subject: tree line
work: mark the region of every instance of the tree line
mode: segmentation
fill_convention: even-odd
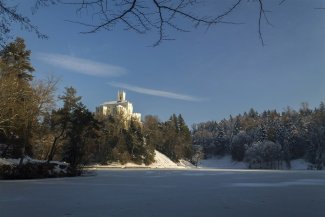
[[[325,105],[322,101],[316,109],[310,109],[307,103],[303,103],[298,112],[288,107],[285,112],[280,113],[275,110],[269,110],[259,113],[253,109],[242,114],[219,121],[210,121],[193,125],[192,131],[190,131],[181,114],[174,114],[166,121],[160,121],[158,117],[149,115],[141,122],[134,119],[126,120],[123,114],[112,116],[103,116],[93,113],[82,103],[82,99],[73,87],[67,87],[62,95],[55,97],[57,80],[52,77],[41,80],[34,78],[35,70],[30,62],[31,51],[27,49],[23,39],[18,37],[14,42],[10,43],[0,51],[0,157],[7,157],[20,158],[22,163],[23,156],[28,156],[50,162],[54,160],[67,161],[75,171],[80,164],[99,163],[104,164],[117,161],[122,163],[133,162],[139,164],[151,164],[154,160],[155,150],[160,151],[175,162],[184,159],[197,162],[201,154],[196,150],[202,150],[205,157],[230,154],[235,161],[247,161],[252,168],[271,168],[290,167],[290,160],[304,158],[315,168],[319,169],[323,168],[325,161]],[[62,101],[62,107],[58,108],[55,103]]]
[[[301,108],[297,111],[288,107],[284,112],[280,113],[275,110],[269,110],[259,113],[253,109],[234,117],[232,116],[219,122],[215,121],[210,121],[193,125],[193,129],[192,133],[194,146],[201,147],[205,155],[205,157],[230,154],[235,161],[246,161],[251,168],[281,168],[283,162],[285,167],[290,168],[290,161],[299,158],[303,158],[311,164],[315,169],[322,169],[325,164],[325,105],[322,101],[316,109],[310,109],[307,103],[302,103]]]
[[[139,164],[149,164],[154,161],[155,149],[159,150],[175,161],[184,158],[190,159],[192,151],[191,135],[190,131],[181,115],[172,115],[168,121],[162,122],[156,117],[148,115],[142,123],[135,119],[125,120],[123,113],[113,116],[103,116],[93,113],[82,103],[82,99],[73,87],[67,87],[62,95],[55,97],[57,80],[52,77],[44,80],[35,79],[34,74],[35,70],[30,61],[31,51],[27,49],[23,39],[18,37],[14,42],[10,43],[0,52],[0,157],[7,157],[20,158],[22,164],[24,156],[45,160],[49,163],[53,160],[68,162],[73,170],[77,171],[80,164],[97,163],[105,164],[109,162],[118,161],[122,163],[133,162]],[[59,108],[55,105],[60,100],[63,106]]]

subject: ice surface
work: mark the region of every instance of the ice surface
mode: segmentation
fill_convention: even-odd
[[[297,180],[284,182],[268,183],[234,183],[233,186],[240,187],[280,187],[299,186],[325,186],[325,180],[313,179],[299,179]]]
[[[0,180],[0,217],[123,217],[167,217],[228,217],[232,216],[249,217],[286,217],[290,216],[299,217],[311,216],[316,217],[324,217],[325,209],[325,171],[245,171],[241,170],[228,172],[224,171],[180,170],[117,169],[113,170],[97,170],[96,176],[31,180]],[[259,187],[251,187],[259,184]]]

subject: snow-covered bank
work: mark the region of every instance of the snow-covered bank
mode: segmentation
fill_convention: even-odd
[[[211,169],[247,169],[249,168],[247,163],[234,161],[232,160],[230,155],[225,155],[227,156],[219,157],[214,157],[206,159],[200,161],[198,167],[199,168],[206,169],[204,168]],[[291,170],[306,170],[310,168],[310,164],[303,159],[297,159],[291,161]],[[284,165],[283,164],[283,168],[280,169],[286,169]]]
[[[303,170],[310,169],[311,165],[311,164],[307,162],[303,159],[295,159],[297,160],[293,160],[289,163],[291,163],[291,169],[294,170]]]
[[[98,168],[153,168],[172,169],[181,169],[190,168],[194,166],[190,163],[184,160],[182,160],[178,163],[176,163],[174,162],[165,155],[156,150],[155,151],[155,162],[149,165],[142,164],[128,163],[127,163],[123,165],[117,162],[111,163],[107,165],[93,165],[93,167]]]
[[[248,164],[243,162],[240,162],[232,161],[230,154],[222,157],[214,157],[206,159],[201,160],[198,165],[198,168],[202,168],[215,169],[213,168],[222,169],[248,169]]]
[[[139,165],[134,163],[128,163],[123,165],[117,162],[106,165],[92,165],[87,167],[102,169],[109,168],[132,168],[155,169],[196,169],[190,162],[184,160],[180,160],[180,162],[176,163],[171,160],[165,155],[159,152],[160,151],[155,151],[155,162],[149,165],[145,165],[143,164]],[[227,169],[242,170],[248,169],[248,164],[244,162],[240,162],[232,161],[231,156],[227,155],[222,157],[215,157],[202,160],[199,163],[197,169]],[[291,161],[291,170],[306,170],[311,168],[309,163],[302,159],[299,159]],[[63,162],[55,161],[50,161],[53,167],[52,171],[59,174],[67,173],[67,168],[69,164]],[[5,165],[11,167],[16,167],[19,163],[20,159],[10,159],[0,158],[0,166]],[[28,157],[26,157],[23,162],[23,164],[43,164],[47,161],[33,159]],[[281,169],[286,169],[284,164]]]
[[[5,158],[0,158],[0,165],[18,165],[21,159]],[[46,161],[44,160],[40,160],[31,158],[27,156],[23,160],[23,164],[32,163],[46,163]],[[68,163],[57,161],[50,161],[50,163],[53,163],[59,165],[66,166],[70,165]]]
[[[197,168],[192,164],[187,161],[181,159],[179,163],[176,163],[171,160],[165,155],[159,152],[160,151],[155,151],[155,162],[149,165],[130,163],[124,164],[124,165],[117,162],[111,163],[107,165],[92,165],[91,167],[100,169],[101,168],[132,168],[163,169],[227,169],[244,170],[249,169],[248,163],[242,162],[232,161],[230,154],[222,157],[214,157],[206,159],[200,160]],[[305,170],[310,169],[310,164],[303,159],[291,160],[291,170]],[[286,166],[283,164],[281,169],[286,170]]]
[[[67,176],[69,173],[69,164],[64,162],[55,161],[51,161],[48,163],[44,160],[33,159],[29,157],[25,157],[22,162],[22,165],[19,166],[21,159],[0,158],[0,178],[7,179],[41,178],[54,177],[58,177]]]

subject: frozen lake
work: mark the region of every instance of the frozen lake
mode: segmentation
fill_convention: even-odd
[[[304,216],[325,217],[325,171],[242,171],[220,170],[201,171],[189,170],[176,171],[168,170],[102,170],[97,172],[97,176],[52,179],[32,180],[0,181],[0,217],[112,217],[116,216],[137,217],[192,217],[229,217],[233,216],[248,217],[264,217],[268,216],[287,217],[297,217]]]

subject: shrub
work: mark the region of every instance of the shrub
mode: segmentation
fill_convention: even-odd
[[[59,177],[70,176],[79,175],[75,171],[71,171],[70,166],[61,164],[54,163],[38,162],[37,163],[33,162],[34,163],[28,163],[20,165],[21,166],[15,165],[0,165],[0,178],[3,179],[25,179],[42,178]]]

